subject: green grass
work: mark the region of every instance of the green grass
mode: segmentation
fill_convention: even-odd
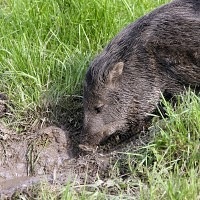
[[[150,187],[144,192],[144,197],[146,197],[148,192],[149,198],[143,198],[144,199],[200,199],[200,97],[196,96],[193,92],[187,92],[187,95],[178,96],[178,101],[175,108],[170,104],[164,100],[163,100],[168,118],[163,118],[163,120],[158,122],[156,126],[160,129],[156,134],[154,141],[149,146],[145,147],[147,153],[146,156],[147,175]]]
[[[111,175],[108,179],[95,181],[96,183],[84,186],[75,186],[72,184],[63,191],[63,196],[69,196],[71,200],[78,199],[98,199],[110,199],[119,199],[162,200],[200,200],[200,97],[195,95],[193,92],[189,91],[184,95],[180,95],[177,97],[178,101],[174,107],[163,99],[163,103],[165,107],[167,117],[157,121],[151,129],[154,135],[153,139],[149,144],[134,151],[131,149],[127,149],[127,152],[120,152],[118,155],[118,159],[113,166]],[[126,179],[121,178],[123,174],[127,175]]]
[[[13,126],[21,124],[30,126],[30,122],[37,121],[37,118],[41,118],[41,112],[48,112],[48,104],[56,104],[60,99],[65,98],[69,95],[81,95],[82,81],[89,63],[92,59],[107,43],[123,27],[161,4],[168,2],[168,0],[93,0],[89,1],[79,0],[39,0],[35,1],[23,0],[0,0],[0,92],[6,93],[13,105],[13,113],[15,121],[11,120]],[[101,185],[90,185],[94,192],[89,192],[86,188],[77,190],[78,186],[70,185],[63,189],[61,199],[145,199],[164,199],[180,200],[187,199],[196,200],[200,199],[200,140],[200,98],[190,91],[186,96],[179,96],[175,109],[167,102],[163,100],[168,117],[155,122],[154,128],[155,136],[153,141],[135,152],[131,151],[119,155],[119,159],[113,167],[113,175]],[[41,199],[54,199],[58,196],[48,191],[42,191]],[[119,178],[120,167],[124,169],[130,177],[125,180]],[[27,112],[30,119],[27,121]]]
[[[0,91],[6,93],[12,101],[19,117],[23,117],[27,110],[32,111],[32,114],[42,109],[44,112],[49,103],[54,104],[60,99],[72,94],[80,94],[80,91],[85,71],[94,55],[98,53],[116,33],[120,31],[122,27],[148,12],[160,4],[167,2],[166,0],[137,1],[125,0],[120,1],[116,0],[94,0],[85,2],[84,0],[39,0],[35,1],[21,0],[0,0],[0,77],[1,81],[0,86]]]

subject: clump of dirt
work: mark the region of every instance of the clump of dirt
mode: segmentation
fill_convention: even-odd
[[[0,123],[0,199],[10,198],[12,199],[16,198],[16,194],[21,193],[28,195],[29,199],[32,194],[31,189],[37,185],[45,182],[51,185],[64,186],[67,182],[76,180],[76,184],[94,183],[99,178],[103,179],[110,176],[112,165],[115,161],[115,156],[117,151],[124,151],[128,143],[132,149],[135,148],[143,142],[148,142],[147,135],[144,134],[139,137],[135,136],[131,139],[123,138],[125,137],[117,134],[108,139],[108,142],[103,144],[99,148],[97,152],[90,154],[86,154],[80,151],[78,147],[80,138],[81,121],[79,121],[82,116],[82,107],[81,107],[80,99],[72,101],[74,106],[64,108],[62,103],[56,106],[52,111],[54,118],[52,121],[54,125],[35,131],[24,132],[19,134],[14,131],[9,129],[2,123]],[[0,116],[5,116],[7,99],[3,96],[0,96]]]
[[[9,130],[0,123],[0,132],[1,136],[0,141],[0,195],[6,194],[8,195],[23,185],[30,185],[43,179],[56,181],[56,179],[62,176],[62,170],[65,166],[67,161],[70,157],[68,151],[70,151],[70,146],[68,139],[68,133],[59,128],[52,126],[41,130],[35,133],[18,134]],[[66,177],[66,171],[65,174]]]

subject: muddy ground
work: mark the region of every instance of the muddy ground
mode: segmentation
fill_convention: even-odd
[[[34,193],[32,188],[41,183],[45,182],[51,185],[55,185],[61,187],[68,182],[76,182],[76,184],[94,183],[97,179],[97,174],[100,179],[104,180],[110,176],[110,171],[117,158],[117,151],[126,151],[127,147],[134,149],[147,143],[150,139],[149,134],[145,133],[131,137],[126,135],[116,135],[109,139],[106,144],[103,144],[96,153],[89,153],[81,152],[78,147],[80,136],[82,113],[81,98],[73,98],[72,104],[69,110],[69,101],[67,109],[63,106],[67,102],[62,102],[53,108],[51,108],[50,116],[54,117],[43,127],[36,130],[23,131],[18,133],[7,127],[3,122],[3,120],[0,121],[0,199],[17,199],[17,195],[24,194],[29,199],[34,199]],[[4,117],[9,117],[9,111],[6,106],[7,102],[5,95],[0,94],[0,119]]]

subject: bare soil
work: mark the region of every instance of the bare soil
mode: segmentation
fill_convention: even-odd
[[[34,199],[33,187],[44,182],[48,184],[62,187],[68,182],[76,182],[76,184],[94,183],[97,179],[97,175],[102,179],[108,178],[114,162],[115,163],[117,151],[126,151],[127,147],[135,150],[137,147],[147,143],[150,138],[148,134],[144,133],[130,138],[130,135],[115,135],[99,148],[97,152],[88,154],[79,150],[78,145],[80,139],[80,135],[82,112],[82,108],[81,101],[73,98],[72,105],[65,108],[61,105],[66,105],[65,102],[61,102],[49,112],[55,117],[51,121],[53,125],[49,125],[36,131],[29,131],[18,133],[8,128],[0,121],[0,199],[17,199],[17,195],[24,194],[30,199]],[[6,106],[7,102],[5,95],[0,94],[0,117],[4,117],[8,111]]]

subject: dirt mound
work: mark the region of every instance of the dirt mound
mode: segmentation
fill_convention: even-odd
[[[25,194],[28,199],[32,198],[34,188],[44,182],[52,186],[60,188],[68,182],[76,181],[76,184],[80,184],[93,183],[99,179],[104,180],[110,176],[110,172],[116,160],[115,156],[117,151],[126,151],[127,147],[133,149],[140,145],[144,142],[147,143],[150,137],[144,134],[130,139],[128,134],[123,135],[117,134],[108,139],[107,143],[103,144],[100,147],[97,152],[88,153],[82,152],[78,149],[78,143],[79,145],[81,123],[76,121],[82,116],[80,103],[79,105],[76,101],[72,101],[79,107],[76,107],[76,111],[73,110],[75,106],[71,106],[72,111],[68,108],[56,107],[54,113],[56,117],[56,126],[49,126],[40,130],[17,133],[10,129],[0,122],[0,199],[17,199],[19,194]],[[0,99],[0,116],[5,116],[7,111],[7,100],[5,96],[1,94]],[[66,105],[62,103],[61,105]]]
[[[60,177],[64,177],[62,173],[66,166],[67,160],[69,160],[69,156],[68,152],[70,149],[68,138],[68,133],[59,128],[53,126],[43,129],[36,133],[27,133],[20,135],[11,131],[7,129],[0,123],[0,131],[1,135],[0,142],[0,192],[1,195],[5,194],[8,195],[12,194],[15,190],[20,188],[23,184],[26,187],[43,179],[49,181],[56,181],[56,179]],[[66,169],[65,171],[65,177],[66,177]],[[65,178],[65,182],[67,179]]]
[[[0,195],[1,199],[10,198],[20,192],[24,194],[36,185],[45,182],[52,185],[58,185],[62,186],[68,182],[76,180],[76,184],[93,183],[99,178],[103,179],[109,176],[112,167],[111,163],[115,162],[115,152],[112,148],[111,153],[103,153],[103,147],[96,153],[84,155],[80,152],[80,156],[75,158],[72,157],[73,146],[72,145],[69,138],[69,132],[54,126],[47,127],[37,132],[33,133],[18,134],[11,131],[1,124],[0,125],[0,136],[1,134],[0,143]],[[144,134],[142,139],[140,138],[134,138],[134,143],[129,141],[130,148],[135,148],[143,142],[145,142],[146,135]],[[127,141],[125,143],[118,146],[118,150],[124,151],[127,146]],[[32,195],[32,192],[28,193]]]
[[[72,148],[69,138],[69,133],[55,126],[51,126],[43,129],[35,133],[18,134],[11,131],[1,124],[0,125],[0,196],[1,198],[11,197],[17,191],[23,192],[34,185],[45,181],[51,184],[57,184],[61,185],[67,183],[67,181],[76,179],[79,184],[83,183],[87,172],[88,182],[94,181],[94,178],[99,170],[104,171],[109,163],[109,157],[101,155],[102,154],[87,155],[77,158],[72,158]]]

